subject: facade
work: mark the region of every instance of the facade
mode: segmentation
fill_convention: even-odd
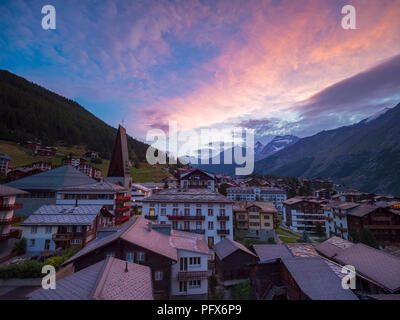
[[[252,267],[258,261],[256,254],[248,249],[240,243],[227,238],[221,241],[215,245],[215,260],[217,277],[223,282],[225,286],[228,286],[235,283],[235,281],[249,278],[250,271]]]
[[[286,199],[286,192],[282,189],[271,187],[233,187],[227,189],[227,197],[232,200],[241,201],[267,201],[272,202],[281,214],[283,211],[283,203]]]
[[[329,200],[325,200],[309,197],[295,197],[284,201],[284,221],[287,226],[294,231],[302,233],[304,232],[309,233],[316,233],[318,223],[325,230],[325,216],[323,206]]]
[[[185,172],[180,175],[178,184],[181,189],[194,188],[196,189],[201,188],[207,188],[215,192],[216,184],[216,179],[215,174],[207,172],[203,170],[198,169],[194,169],[189,171]]]
[[[10,163],[11,157],[6,154],[4,154],[0,153],[0,174],[3,175],[7,175],[8,171],[9,161]]]
[[[16,195],[26,194],[27,192],[13,188],[2,185],[0,185],[0,255],[6,251],[9,243],[9,239],[14,238],[18,235],[18,231],[12,229],[11,225],[19,221],[20,221],[20,217],[14,216],[14,210],[22,208],[22,204],[16,202]]]
[[[76,271],[81,270],[102,260],[109,256],[150,267],[152,276],[154,299],[195,299],[206,298],[208,287],[208,257],[210,253],[205,240],[200,235],[172,230],[162,226],[158,228],[149,221],[140,217],[135,217],[121,226],[108,236],[94,241],[64,263],[66,265],[73,263]]]
[[[244,202],[236,202],[233,207],[233,211],[236,222],[235,228],[238,233],[243,235],[244,237],[266,241],[271,238],[275,239],[275,231],[278,211],[277,210],[272,202],[262,201],[246,201]]]
[[[318,189],[313,192],[313,196],[317,198],[328,199],[330,199],[331,195],[331,193],[330,189],[322,188],[323,189]]]
[[[97,228],[112,225],[112,220],[113,216],[105,209],[100,206],[79,206],[51,205],[49,206],[43,206],[36,211],[25,220],[21,225],[23,229],[21,237],[27,239],[26,255],[31,256],[38,255],[43,252],[54,251],[74,247],[82,248],[97,237]]]
[[[356,203],[352,202],[332,201],[325,205],[324,210],[326,221],[326,235],[328,238],[332,236],[337,236],[347,240],[355,240],[354,237],[364,229],[370,230],[379,244],[384,247],[390,245],[400,245],[400,211],[374,205]]]
[[[131,196],[132,206],[137,206],[140,208],[142,208],[142,200],[152,194],[152,189],[146,187],[139,183],[133,183],[132,186]]]
[[[96,182],[91,184],[68,187],[63,188],[57,192],[56,199],[56,205],[73,205],[77,203],[80,205],[88,205],[103,206],[111,213],[115,216],[115,223],[120,223],[130,218],[131,202],[131,198],[129,190],[122,186],[110,183],[111,182]]]
[[[56,147],[46,146],[42,146],[40,142],[27,141],[26,145],[25,145],[27,149],[29,149],[34,155],[43,156],[50,156],[48,157],[54,156],[56,155],[57,149]]]
[[[207,188],[201,189],[188,189],[185,191],[180,191],[176,189],[165,190],[154,194],[142,200],[143,205],[142,216],[147,219],[154,221],[160,224],[171,224],[174,230],[180,230],[197,233],[203,235],[207,241],[210,247],[222,240],[226,238],[233,239],[233,217],[232,208],[233,202],[220,194],[212,191]]]
[[[66,157],[62,159],[62,164],[65,165],[69,165],[75,168],[86,175],[95,179],[101,179],[101,170],[97,168],[94,167],[88,163],[87,164],[87,160],[83,158],[78,158]]]

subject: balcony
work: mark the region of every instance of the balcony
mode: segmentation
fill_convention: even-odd
[[[116,201],[130,201],[131,197],[129,196],[126,197],[116,198]]]
[[[179,281],[183,281],[193,279],[204,279],[208,278],[208,271],[180,271],[182,272],[178,272],[178,279]]]
[[[183,218],[183,216],[181,215],[169,215],[166,217],[170,220],[182,220]]]
[[[231,230],[225,229],[218,229],[217,232],[218,235],[229,235],[230,231]]]
[[[218,217],[217,215],[217,220],[220,221],[229,221],[229,216],[225,216],[219,215]]]
[[[8,225],[16,223],[20,221],[21,221],[21,217],[17,216],[13,216],[12,218],[6,219],[0,219],[0,225]]]
[[[72,233],[65,233],[61,234],[60,232],[60,234],[56,233],[58,234],[53,234],[52,236],[52,240],[55,241],[67,241],[71,240],[74,236],[74,234]]]
[[[158,219],[158,215],[145,215],[145,217],[146,219],[156,221]]]
[[[0,211],[7,211],[20,209],[24,206],[23,205],[22,203],[15,203],[13,204],[1,204],[0,207]]]
[[[200,215],[197,215],[193,216],[182,216],[182,220],[191,221],[203,221],[205,220],[205,216]]]
[[[116,208],[115,211],[117,213],[121,213],[129,211],[131,207],[130,206],[126,206],[124,207]]]
[[[184,230],[180,230],[182,231],[194,233],[201,234],[205,234],[205,230],[203,229],[182,229]]]
[[[0,241],[4,241],[9,239],[12,238],[18,238],[19,234],[19,230],[12,230],[8,233],[2,234],[0,234]]]

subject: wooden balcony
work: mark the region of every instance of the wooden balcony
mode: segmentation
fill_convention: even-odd
[[[8,233],[0,234],[0,241],[4,241],[9,239],[12,238],[18,238],[19,234],[19,230],[12,230]]]
[[[12,218],[6,219],[0,219],[0,225],[8,225],[16,223],[20,221],[21,221],[21,217],[17,216],[13,216]]]
[[[117,213],[121,213],[129,211],[131,207],[130,206],[126,206],[124,207],[120,207],[115,209],[116,214]]]
[[[156,221],[158,219],[158,215],[145,215],[145,217],[146,219]]]
[[[179,281],[183,281],[193,279],[207,279],[208,277],[208,271],[180,271],[182,272],[178,272],[178,279]]]
[[[74,234],[72,233],[57,233],[52,235],[52,240],[55,241],[67,241],[71,240],[74,236]]]
[[[220,235],[229,235],[230,231],[231,230],[225,229],[217,229],[217,234]]]
[[[218,215],[217,218],[218,221],[229,221],[229,216],[226,216]]]
[[[15,203],[13,204],[1,204],[0,207],[0,211],[7,211],[20,209],[24,206],[23,205],[22,203]]]

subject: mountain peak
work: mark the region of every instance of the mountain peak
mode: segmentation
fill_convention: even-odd
[[[256,160],[259,160],[267,157],[293,144],[297,142],[300,138],[296,136],[290,135],[285,135],[281,136],[275,136],[270,142],[257,152],[255,148],[255,156]]]

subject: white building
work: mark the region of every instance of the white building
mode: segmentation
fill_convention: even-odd
[[[227,189],[227,197],[234,201],[267,201],[272,202],[277,209],[282,213],[283,211],[283,203],[286,199],[286,192],[283,190],[278,188],[270,187],[249,186],[247,187],[232,187]]]
[[[184,189],[197,188],[195,189],[202,188],[207,188],[215,192],[216,182],[216,178],[215,174],[198,169],[194,169],[189,171],[188,171],[181,174],[179,180],[179,184],[180,188]]]
[[[7,175],[8,171],[8,166],[11,159],[8,155],[0,153],[0,174],[3,175]]]
[[[152,189],[146,187],[139,183],[132,183],[131,197],[132,205],[133,206],[137,206],[141,208],[142,206],[142,200],[146,197],[151,196],[152,192]]]
[[[161,191],[143,199],[143,203],[142,216],[161,224],[171,224],[174,230],[180,230],[192,232],[204,235],[210,247],[227,237],[233,240],[233,216],[232,211],[233,201],[218,193],[205,188],[201,189],[193,189],[181,190],[173,189]]]
[[[326,237],[329,238],[333,236],[338,236],[345,240],[349,240],[349,233],[347,221],[347,214],[353,209],[361,205],[358,203],[347,202],[337,201],[331,201],[324,206],[324,212],[326,220],[325,225]]]

